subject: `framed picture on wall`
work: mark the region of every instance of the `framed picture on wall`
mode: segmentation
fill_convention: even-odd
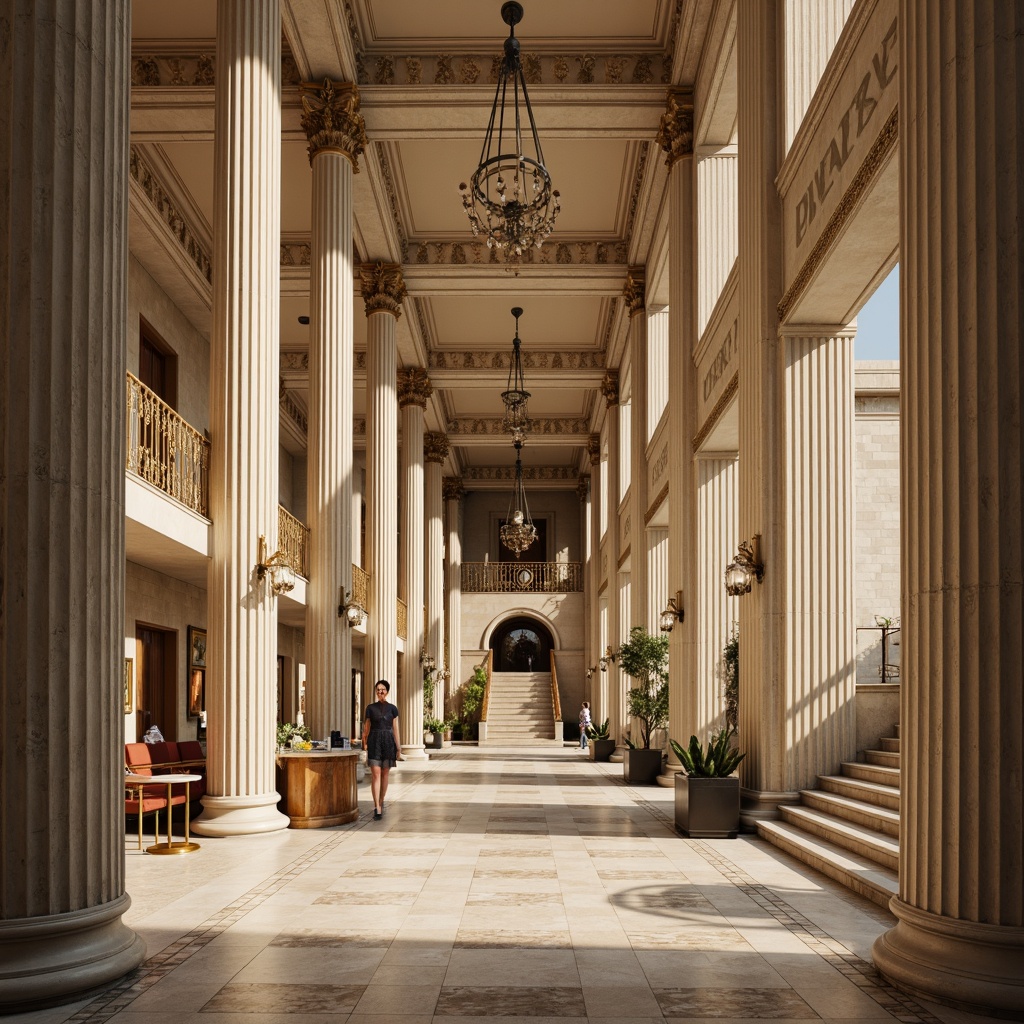
[[[123,695],[123,702],[124,714],[130,714],[134,712],[134,659],[125,657],[124,662]]]
[[[206,669],[206,655],[207,637],[206,630],[198,627],[188,626],[189,669]]]
[[[189,666],[188,670],[187,713],[189,717],[201,717],[205,709],[205,680],[207,635],[205,629],[188,626],[188,656]]]

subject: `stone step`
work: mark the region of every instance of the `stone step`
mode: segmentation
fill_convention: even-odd
[[[814,836],[818,837],[894,872],[898,871],[899,861],[899,850],[898,839],[809,806],[799,805],[784,805],[780,807],[781,819]]]
[[[888,783],[879,783],[868,780],[858,779],[843,775],[844,776],[819,776],[818,780],[821,788],[829,792],[899,812],[900,804],[900,793],[898,788]]]
[[[801,791],[801,800],[805,806],[872,829],[876,832],[899,839],[899,811],[838,794],[818,789]]]
[[[889,786],[898,789],[900,780],[900,772],[898,768],[855,762],[844,762],[841,766],[841,771],[844,776]]]
[[[893,737],[884,737],[880,739],[880,749],[885,751],[896,752],[900,752],[900,739],[897,735]]]
[[[885,868],[871,860],[849,851],[826,839],[808,834],[787,821],[771,820],[757,822],[758,833],[765,839],[809,866],[836,880],[846,887],[887,908],[890,898],[898,893],[898,880],[896,871]]]
[[[870,749],[865,752],[866,763],[898,768],[900,765],[900,755],[898,751],[894,752],[878,749]]]

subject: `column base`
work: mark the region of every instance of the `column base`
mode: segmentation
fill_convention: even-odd
[[[205,796],[201,798],[203,809],[202,816],[191,823],[190,832],[200,835],[214,837],[238,836],[271,832],[289,828],[289,818],[277,809],[280,794],[273,792],[267,794],[240,796]]]
[[[402,745],[402,753],[407,761],[425,761],[429,760],[429,756],[422,744]]]
[[[879,936],[871,953],[878,971],[897,988],[910,994],[975,1012],[1016,1020],[1024,1019],[1024,974],[1020,971],[1024,958],[1024,928],[976,923],[929,913],[893,897],[889,908],[899,920],[896,926]]]
[[[72,1002],[90,991],[124,976],[138,967],[145,957],[145,945],[142,939],[120,919],[132,903],[126,893],[106,904],[72,912],[36,917],[0,921],[0,1014],[8,1014]]]
[[[682,771],[681,765],[669,763],[665,765],[661,774],[656,778],[657,785],[674,790],[676,776]]]
[[[801,795],[796,791],[760,791],[743,788],[741,792],[741,802],[740,823],[742,831],[755,832],[757,820],[773,820],[779,817],[779,806],[784,805],[799,804]]]
[[[624,744],[618,744],[609,757],[609,762],[623,763],[625,759],[625,752],[627,748]]]

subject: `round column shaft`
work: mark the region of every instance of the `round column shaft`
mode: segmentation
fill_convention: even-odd
[[[449,453],[449,443],[445,433],[427,432],[424,441],[425,474],[424,497],[426,527],[425,562],[425,591],[426,619],[424,648],[434,663],[434,676],[433,717],[443,721],[446,717],[446,705],[444,687],[444,514],[442,487],[443,464]]]

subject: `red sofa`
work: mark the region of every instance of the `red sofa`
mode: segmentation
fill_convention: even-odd
[[[199,741],[163,742],[152,744],[141,742],[125,744],[125,768],[137,775],[158,776],[162,774],[198,774],[202,778],[188,784],[189,792],[190,812],[195,815],[199,800],[206,792],[206,759]],[[167,807],[167,787],[150,785],[139,787],[126,786],[126,813],[143,815],[152,811],[158,812]],[[185,784],[174,784],[171,789],[171,807],[185,804]]]

